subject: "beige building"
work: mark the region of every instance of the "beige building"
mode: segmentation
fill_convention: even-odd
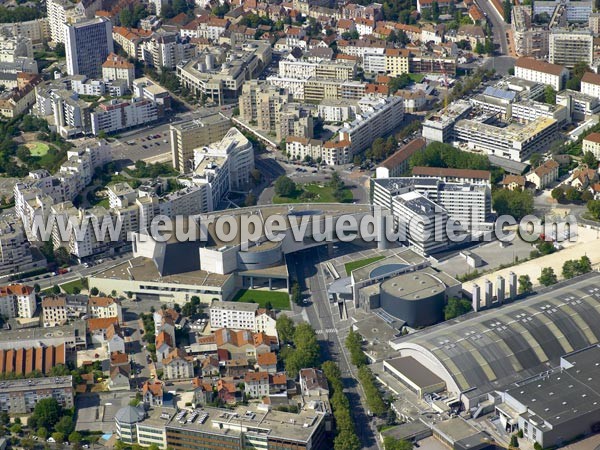
[[[135,78],[134,65],[124,58],[113,53],[112,52],[102,66],[102,78],[105,80],[125,80],[130,89]]]
[[[120,322],[122,322],[122,310],[120,300],[109,297],[90,297],[88,303],[88,314],[90,318],[106,318],[117,317]]]
[[[173,167],[183,173],[191,171],[192,167],[191,162],[194,158],[194,149],[200,147],[219,141],[226,135],[231,126],[229,119],[215,110],[205,110],[201,112],[199,117],[182,123],[170,126],[170,136]]]
[[[581,80],[581,86],[580,91],[584,94],[600,99],[600,75],[592,72],[586,72]]]
[[[545,188],[558,179],[559,171],[559,164],[551,159],[534,169],[526,175],[526,181],[533,183],[536,187],[536,189],[541,190]]]
[[[583,139],[582,145],[582,149],[583,153],[589,152],[593,153],[596,158],[600,158],[600,133],[591,133]]]
[[[409,73],[409,62],[410,52],[406,49],[397,49],[385,49],[385,66],[386,72],[389,76],[396,77],[405,73]]]
[[[563,66],[549,63],[532,58],[522,57],[517,60],[515,64],[515,76],[527,80],[552,86],[556,92],[562,90],[568,78],[569,74],[568,70]]]
[[[165,379],[172,380],[190,379],[194,377],[194,367],[193,358],[189,356],[181,348],[176,348],[165,358],[163,358],[162,363],[163,366]]]

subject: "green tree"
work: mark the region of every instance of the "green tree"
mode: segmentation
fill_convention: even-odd
[[[437,1],[434,1],[431,6],[431,10],[432,19],[437,22],[439,19],[440,13],[440,9],[438,4]]]
[[[292,301],[296,304],[298,305],[302,304],[302,295],[300,287],[298,283],[294,282],[292,285],[291,292]]]
[[[82,439],[82,437],[80,433],[76,431],[74,431],[70,433],[68,437],[68,441],[72,444],[80,443]]]
[[[486,38],[484,45],[484,49],[485,53],[489,55],[493,55],[494,53],[494,45],[492,40],[488,38]]]
[[[296,192],[297,187],[293,180],[286,176],[280,176],[276,181],[274,186],[274,190],[277,195],[283,197],[292,197]]]
[[[552,86],[548,85],[545,87],[544,94],[545,102],[549,104],[555,105],[556,103],[556,92],[555,90]]]
[[[38,427],[36,428],[43,427],[47,429],[53,429],[60,419],[62,415],[62,409],[58,402],[53,398],[45,398],[38,401],[30,418],[28,424],[31,428]]]
[[[48,436],[48,431],[45,427],[41,427],[37,429],[36,435],[41,439],[46,440]]]
[[[557,200],[557,202],[561,203],[565,198],[565,194],[564,190],[560,187],[556,187],[551,191],[551,195],[553,199]]]
[[[90,294],[93,296],[97,296],[99,293],[99,289],[96,287],[92,287],[90,291]]]
[[[10,429],[9,429],[11,433],[15,434],[20,435],[22,431],[22,425],[19,423],[13,423],[15,424],[11,425]]]
[[[56,432],[52,433],[52,438],[54,439],[56,443],[61,444],[65,441],[65,436],[63,433],[59,432]]]
[[[52,293],[56,295],[60,294],[61,293],[61,289],[60,288],[58,285],[54,285],[52,288]]]
[[[485,53],[485,48],[484,44],[480,41],[478,40],[475,47],[474,52],[480,55],[481,55]]]
[[[346,348],[349,350],[352,364],[358,367],[360,367],[367,364],[367,358],[362,349],[362,339],[361,335],[357,332],[351,330],[346,338],[345,343]]]
[[[540,277],[538,279],[539,283],[543,285],[544,286],[549,286],[557,283],[558,281],[556,274],[554,272],[553,268],[549,267],[546,267],[542,269]]]
[[[533,197],[530,192],[517,190],[512,191],[505,189],[500,189],[495,191],[492,197],[493,201],[493,206],[498,215],[511,215],[518,221],[525,216],[533,212]]]
[[[457,317],[471,311],[472,307],[471,303],[467,300],[454,297],[451,297],[448,302],[444,309],[445,320],[449,320]]]
[[[600,219],[600,200],[591,200],[587,202],[587,208],[590,215],[595,219]]]
[[[588,151],[586,152],[585,152],[582,158],[581,162],[589,167],[594,169],[598,167],[598,161],[597,159],[592,152]]]
[[[532,292],[533,288],[533,286],[529,275],[521,275],[518,279],[518,290],[519,294],[526,294]]]
[[[512,8],[512,4],[511,0],[504,0],[503,5],[503,15],[504,21],[508,24],[512,23],[511,22]]]
[[[57,57],[59,58],[63,58],[66,56],[65,45],[64,43],[57,43],[54,50]]]
[[[38,293],[40,292],[41,288],[41,286],[37,283],[35,283],[33,287],[35,292]]]
[[[72,417],[64,414],[56,424],[54,428],[54,430],[63,434],[67,436],[72,432],[74,431],[74,425]]]
[[[59,247],[55,250],[54,254],[56,263],[60,266],[67,265],[70,263],[70,255],[67,249],[63,247]]]
[[[295,328],[293,321],[285,314],[280,314],[276,321],[276,328],[279,337],[282,342],[292,342],[294,334]]]
[[[571,186],[569,186],[565,191],[565,198],[568,202],[573,203],[579,202],[581,199],[581,192],[577,189]]]

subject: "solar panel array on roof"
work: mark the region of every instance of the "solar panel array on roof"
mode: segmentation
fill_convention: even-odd
[[[484,95],[488,95],[493,97],[500,98],[505,100],[512,101],[514,100],[516,96],[516,92],[512,91],[509,91],[493,87],[494,86],[488,86],[484,91]]]

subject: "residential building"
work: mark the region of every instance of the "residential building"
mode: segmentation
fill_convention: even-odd
[[[549,38],[550,32],[547,26],[537,25],[534,20],[533,9],[531,5],[524,5],[515,5],[512,9],[512,16],[511,25],[513,32],[516,53],[520,56],[526,56],[536,58],[547,58],[549,47]]]
[[[395,209],[397,205],[394,200],[399,195],[414,191],[443,208],[451,220],[459,222],[463,230],[473,233],[490,228],[491,207],[492,203],[491,196],[491,188],[489,179],[479,173],[485,171],[469,171],[473,174],[461,174],[462,177],[474,178],[473,182],[445,182],[442,177],[429,176],[425,177],[399,178],[377,178],[372,181],[373,191],[373,204],[380,206],[388,210],[395,216],[401,215]],[[430,176],[435,174],[429,172]]]
[[[356,114],[355,120],[347,124],[339,130],[339,142],[349,141],[350,145],[350,151],[346,158],[341,163],[348,163],[355,154],[359,153],[369,147],[376,138],[388,135],[401,123],[404,117],[404,109],[402,99],[395,97],[379,98],[372,96],[366,96],[359,100],[358,105],[360,112]]]
[[[149,408],[158,407],[163,405],[163,397],[164,393],[163,386],[162,382],[158,381],[150,382],[152,381],[146,381],[142,387],[142,397],[144,404],[148,406]]]
[[[409,72],[409,64],[410,52],[406,49],[394,49],[387,48],[384,53],[385,59],[385,73],[392,77],[397,77],[401,75]]]
[[[600,75],[592,72],[586,72],[583,76],[581,80],[581,85],[580,89],[581,93],[600,99]]]
[[[142,59],[142,43],[150,39],[152,32],[147,30],[114,26],[112,34],[114,42],[118,44],[129,57],[138,59]]]
[[[54,398],[64,409],[69,409],[74,407],[74,400],[73,383],[71,375],[56,377],[10,380],[5,380],[0,387],[0,411],[10,414],[30,414],[34,410],[37,403],[44,398]]]
[[[102,66],[102,78],[109,81],[116,80],[125,80],[128,87],[131,87],[135,78],[134,65],[126,59],[111,52]]]
[[[186,39],[182,39],[178,33],[174,32],[170,32],[160,31],[153,34],[149,39],[142,41],[140,45],[141,55],[141,59],[151,66],[158,68],[164,67],[168,69],[173,70],[180,62],[192,59],[196,56],[196,47]]]
[[[66,324],[70,320],[79,319],[86,315],[88,310],[88,296],[79,294],[75,295],[68,294],[60,296],[47,296],[42,299],[41,308],[42,306],[42,318],[44,327],[53,327]]]
[[[408,172],[410,158],[416,153],[423,150],[426,146],[426,141],[422,137],[411,141],[393,154],[376,167],[376,178],[389,178],[401,176]]]
[[[198,118],[197,118],[174,125],[170,125],[170,137],[174,168],[184,173],[189,171],[193,168],[192,163],[194,159],[194,149],[221,140],[230,129],[231,124],[228,118],[216,111],[204,110]]]
[[[90,318],[106,318],[117,317],[119,322],[122,322],[122,310],[120,300],[109,297],[92,297],[89,297],[88,306],[88,311],[87,313]]]
[[[557,64],[572,68],[579,62],[583,62],[591,66],[593,62],[594,41],[594,37],[589,29],[555,28],[551,30],[549,40],[549,62],[553,64]]]
[[[210,320],[211,329],[226,328],[254,330],[256,327],[255,319],[258,308],[258,304],[239,302],[231,302],[213,301],[209,310]]]
[[[0,274],[17,273],[26,271],[31,269],[45,267],[47,263],[44,259],[34,259],[31,247],[23,228],[22,224],[17,220],[12,221],[2,220],[0,223]],[[28,318],[33,316],[24,316]]]
[[[553,64],[527,57],[520,57],[515,63],[515,76],[527,80],[552,86],[556,92],[563,89],[569,76],[569,72],[563,65]]]
[[[32,318],[36,310],[36,304],[35,293],[32,287],[19,284],[13,284],[0,287],[0,315],[5,318],[8,319],[19,317],[24,318]]]
[[[67,0],[51,0],[46,3],[49,34],[52,41],[58,43],[66,43],[66,38],[64,25],[67,23],[74,23],[86,19],[90,19],[94,17],[95,12],[102,8],[102,2],[99,0],[88,0],[77,3],[73,3]]]
[[[244,84],[239,102],[240,118],[250,124],[254,124],[259,129],[275,135],[275,141],[281,141],[289,136],[306,137],[313,137],[313,117],[309,110],[300,105],[291,103],[291,97],[287,90],[253,80]]]
[[[35,19],[29,21],[0,24],[0,32],[5,35],[18,36],[24,37],[30,39],[34,48],[38,48],[42,46],[43,42],[50,40],[50,31],[47,17]]]
[[[244,377],[244,390],[245,394],[252,398],[261,398],[265,396],[269,395],[269,374],[266,372],[247,372]]]
[[[91,128],[91,132],[96,136],[103,132],[110,133],[151,123],[158,119],[157,104],[147,99],[139,98],[134,98],[130,100],[123,100],[113,99],[101,104],[90,114]]]
[[[315,368],[305,368],[300,370],[299,377],[300,386],[302,395],[310,397],[313,396],[318,397],[322,395],[329,395],[329,389],[327,380],[322,370]]]
[[[96,18],[71,24],[65,23],[65,48],[67,63],[67,73],[70,75],[76,75],[80,74],[85,75],[91,78],[100,78],[102,74],[102,66],[110,54],[114,52],[111,22],[105,18]]]
[[[553,159],[549,159],[526,175],[526,180],[534,184],[538,190],[542,190],[548,187],[552,183],[558,179],[559,173],[559,164],[555,161]]]
[[[165,379],[170,380],[175,380],[190,379],[194,377],[194,366],[193,357],[188,356],[182,348],[176,348],[168,354],[166,358],[163,358],[162,363]]]
[[[129,365],[119,365],[121,366],[112,367],[109,372],[108,387],[110,391],[128,391],[130,388],[130,383],[129,379],[131,374],[131,369]]]
[[[582,142],[582,150],[584,154],[587,152],[591,152],[596,158],[600,158],[600,133],[591,133],[584,138]]]
[[[158,114],[159,118],[165,116],[166,111],[171,109],[171,99],[170,92],[147,77],[142,77],[133,80],[131,89],[135,97],[143,99],[149,100],[156,104]]]
[[[269,374],[275,374],[277,371],[277,355],[272,352],[268,352],[270,353],[265,353],[258,355],[256,361],[256,365],[260,373],[261,372],[266,372]]]

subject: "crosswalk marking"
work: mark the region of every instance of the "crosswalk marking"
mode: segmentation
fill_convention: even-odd
[[[334,334],[338,332],[337,329],[333,328],[328,328],[330,329],[322,330],[320,329],[315,331],[315,333],[319,335],[319,334],[330,333],[334,333]]]

